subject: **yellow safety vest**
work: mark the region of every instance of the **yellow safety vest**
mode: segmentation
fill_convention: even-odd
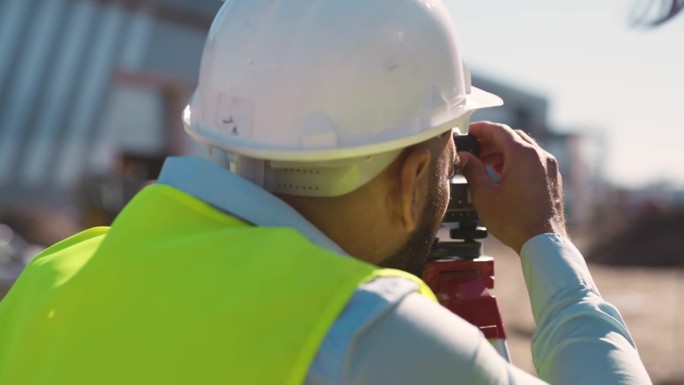
[[[301,384],[305,378],[309,367],[325,335],[359,284],[379,276],[402,276],[418,282],[422,293],[435,298],[419,279],[400,271],[379,269],[358,259],[340,256],[316,246],[291,228],[253,226],[230,216],[181,191],[165,185],[151,185],[139,193],[117,218],[111,228],[94,228],[67,239],[47,249],[32,261],[0,305],[0,384]]]

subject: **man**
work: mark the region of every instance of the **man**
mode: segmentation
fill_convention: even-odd
[[[580,255],[567,238],[563,221],[560,179],[555,160],[524,133],[493,123],[475,123],[469,129],[483,145],[482,159],[456,152],[451,129],[466,130],[468,117],[476,109],[500,104],[500,99],[470,86],[469,75],[462,63],[449,16],[441,2],[407,0],[287,1],[234,0],[226,3],[215,19],[205,47],[198,88],[183,118],[191,136],[230,157],[232,172],[195,158],[169,158],[157,183],[139,192],[109,228],[92,229],[52,246],[32,262],[0,306],[0,383],[181,383],[292,384],[543,383],[502,360],[478,330],[437,304],[430,290],[415,276],[385,266],[419,274],[449,199],[449,178],[457,166],[469,181],[481,217],[497,237],[520,253],[538,327],[532,347],[540,377],[555,384],[650,383],[633,342],[617,310],[600,297]],[[485,164],[501,174],[498,184],[489,179]]]

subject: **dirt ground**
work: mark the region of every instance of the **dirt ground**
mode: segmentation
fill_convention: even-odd
[[[684,311],[681,304],[684,299],[684,268],[652,268],[618,267],[603,265],[589,264],[589,268],[600,291],[604,298],[618,307],[636,343],[643,361],[655,385],[684,384],[684,368],[679,351],[684,348]],[[500,309],[508,335],[508,342],[514,364],[534,374],[530,350],[530,339],[535,327],[518,257],[514,252],[490,236],[485,242],[484,247],[485,254],[495,257],[495,270],[496,284],[494,292],[498,299]],[[581,251],[585,252],[581,242],[576,242]]]

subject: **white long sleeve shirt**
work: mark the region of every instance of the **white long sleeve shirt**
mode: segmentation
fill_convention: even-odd
[[[309,370],[305,384],[484,384],[574,384],[651,384],[650,380],[640,359],[634,343],[617,309],[600,296],[582,256],[569,240],[554,234],[543,234],[528,241],[521,250],[521,262],[537,326],[532,342],[533,361],[542,381],[506,362],[492,347],[479,330],[440,305],[418,294],[416,284],[400,278],[382,278],[360,286],[327,334]],[[288,226],[296,229],[314,243],[342,255],[346,253],[290,207],[273,195],[222,168],[197,158],[170,158],[165,164],[158,183],[171,185],[232,215],[259,226]]]

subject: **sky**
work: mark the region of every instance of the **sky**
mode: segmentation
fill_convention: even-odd
[[[601,152],[602,165],[596,165],[608,181],[629,188],[639,188],[665,183],[684,189],[684,13],[657,29],[642,29],[629,24],[638,8],[648,7],[650,0],[618,0],[607,2],[592,0],[557,1],[537,0],[494,1],[490,0],[445,0],[457,28],[461,50],[468,66],[479,75],[530,91],[549,99],[549,122],[552,129],[561,132],[582,132]]]

